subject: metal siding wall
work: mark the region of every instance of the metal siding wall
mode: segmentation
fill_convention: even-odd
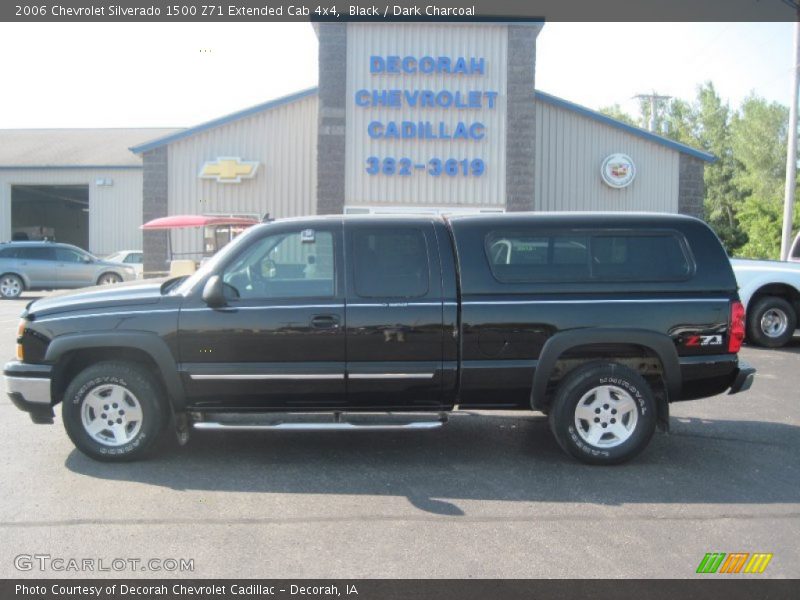
[[[119,249],[142,249],[142,232],[139,227],[142,223],[142,207],[143,195],[142,170],[134,171],[110,171],[105,176],[114,178],[114,187],[104,187],[90,186],[90,245],[96,254],[108,254]]]
[[[189,214],[226,213],[263,215],[266,211],[276,218],[315,214],[317,118],[318,98],[313,96],[206,131],[169,145],[168,214]],[[205,161],[214,160],[222,155],[260,161],[255,178],[236,184],[200,179],[198,175]],[[172,232],[173,251],[177,253],[202,250],[203,230],[177,230]]]
[[[572,112],[543,102],[537,102],[536,189],[535,206],[538,211],[640,211],[677,213],[678,209],[679,153]],[[612,189],[603,182],[600,176],[600,167],[604,158],[615,151],[630,155],[636,165],[636,178],[626,189]]]
[[[89,185],[89,251],[99,256],[123,249],[138,249],[142,247],[142,233],[139,228],[142,218],[142,169],[20,169],[16,170],[0,170],[0,239],[7,240],[11,238],[11,186],[16,185]],[[113,178],[113,186],[95,186],[96,178]]]
[[[385,205],[483,206],[490,207],[505,206],[505,155],[507,27],[503,25],[410,24],[348,23],[347,62],[346,198],[346,206]],[[495,109],[404,109],[356,107],[353,94],[359,89],[418,89],[462,91],[477,90],[499,92]],[[486,126],[486,137],[480,141],[392,140],[373,140],[367,134],[367,124],[374,120],[444,121],[449,124],[451,133],[458,121],[470,122],[479,118]],[[485,75],[369,74],[370,55],[485,57]],[[423,164],[433,157],[445,159],[484,158],[487,170],[481,177],[465,176],[430,176],[425,171],[413,169],[410,176],[369,175],[365,171],[368,156],[406,158]]]

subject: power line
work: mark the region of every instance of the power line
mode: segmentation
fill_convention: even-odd
[[[656,112],[657,102],[670,100],[673,96],[659,95],[654,92],[650,94],[638,94],[632,97],[644,100],[649,100],[650,108],[649,122],[648,127],[649,131],[654,132],[656,127]]]

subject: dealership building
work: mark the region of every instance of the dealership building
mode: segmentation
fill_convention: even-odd
[[[5,239],[37,225],[33,204],[69,194],[58,187],[82,186],[78,200],[70,200],[85,217],[71,218],[69,227],[55,227],[55,237],[98,253],[139,246],[145,250],[145,271],[163,271],[168,249],[165,231],[140,231],[142,222],[172,214],[270,215],[276,218],[316,214],[429,212],[438,213],[581,210],[600,211],[651,211],[702,215],[704,165],[715,157],[535,89],[536,39],[542,23],[314,23],[319,42],[319,85],[185,130],[0,131],[0,233]],[[22,139],[34,135],[68,136],[72,133],[91,144],[106,136],[94,155],[89,147],[71,153],[84,164],[68,165],[69,156],[49,157],[53,145],[27,143]],[[173,231],[171,241],[175,253],[189,253],[203,249],[202,230]],[[16,135],[16,144],[30,149],[22,156],[7,142]]]
[[[173,133],[175,129],[22,129],[18,130],[0,130],[0,240],[53,238],[85,248],[101,255],[124,249],[141,249],[142,237],[138,227],[141,223],[143,179],[141,158],[131,153],[129,147],[155,137]]]

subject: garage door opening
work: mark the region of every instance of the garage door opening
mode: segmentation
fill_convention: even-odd
[[[13,185],[11,192],[12,239],[17,241],[46,239],[75,245],[88,250],[89,242],[89,185]]]

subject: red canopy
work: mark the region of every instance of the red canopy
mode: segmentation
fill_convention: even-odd
[[[212,225],[243,225],[250,226],[258,223],[257,219],[226,216],[186,215],[173,215],[154,219],[142,225],[140,228],[144,230],[156,230],[211,226]]]

